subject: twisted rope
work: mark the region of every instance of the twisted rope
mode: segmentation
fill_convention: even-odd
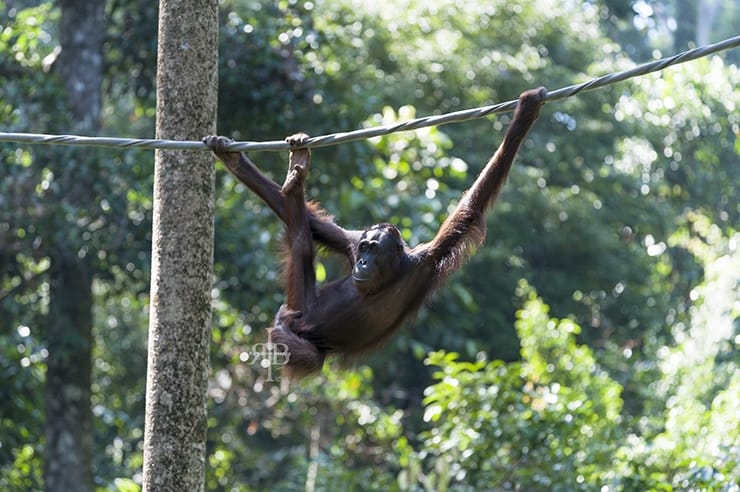
[[[453,112],[441,115],[423,117],[392,125],[373,127],[347,132],[343,132],[309,138],[305,146],[313,148],[333,145],[385,135],[392,133],[481,118],[491,114],[511,111],[516,108],[517,100],[511,100],[493,105]],[[717,52],[734,48],[740,45],[740,36],[735,36],[719,42],[685,51],[672,56],[636,66],[630,69],[605,75],[580,84],[573,85],[548,92],[545,101],[550,102],[572,97],[577,94],[617,83],[632,78],[663,70],[667,67],[697,59]],[[31,144],[48,144],[129,148],[180,150],[211,150],[199,141],[180,141],[153,139],[131,139],[107,137],[88,137],[72,135],[55,135],[0,132],[0,141]],[[230,143],[227,148],[233,151],[278,151],[289,150],[289,145],[284,141],[267,141],[263,142],[243,141]]]

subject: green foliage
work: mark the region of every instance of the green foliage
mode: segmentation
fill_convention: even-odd
[[[135,114],[137,119],[145,115],[149,124],[154,116],[157,40],[158,3],[145,0],[115,0],[107,2],[107,24],[104,48],[105,54],[106,90],[112,98],[119,98],[119,103],[133,101],[135,105]],[[126,132],[122,129],[116,133],[133,136],[130,130]],[[142,137],[148,137],[152,134],[151,130]]]
[[[737,279],[738,169],[738,74],[735,51],[546,106],[489,218],[487,244],[398,338],[351,373],[332,373],[289,389],[273,383],[249,357],[283,299],[276,253],[281,227],[264,204],[218,166],[207,486],[208,490],[304,490],[309,474],[317,490],[477,489],[574,490],[607,486],[612,490],[734,490],[738,473]],[[567,2],[412,0],[398,2],[229,0],[221,3],[219,132],[244,139],[280,138],[301,128],[318,135],[512,99],[524,89],[541,84],[553,89],[650,59],[656,49],[685,48],[685,27],[650,31],[671,21],[677,2],[662,2],[664,15],[639,13],[627,1]],[[94,385],[96,483],[103,490],[136,490],[140,482],[152,169],[151,152],[75,152],[1,144],[0,157],[0,489],[40,489],[43,445],[44,320],[49,302],[48,272],[51,244],[84,256],[96,267]],[[508,115],[315,150],[309,193],[349,228],[391,219],[412,245],[428,239],[499,142]],[[71,125],[52,68],[58,48],[58,10],[52,2],[0,2],[0,91],[0,127],[6,131],[67,133]],[[157,2],[118,0],[107,3],[104,132],[111,135],[152,136]],[[250,157],[279,182],[285,170],[284,155],[256,153]],[[345,268],[320,255],[321,279],[332,280]],[[70,194],[66,183],[84,183],[85,194]],[[733,10],[725,8],[721,25],[733,26]],[[438,376],[420,403],[433,369]]]
[[[433,238],[439,225],[459,198],[459,190],[451,188],[448,183],[456,183],[456,188],[462,186],[469,166],[462,159],[450,156],[447,152],[452,146],[452,142],[446,133],[438,128],[426,128],[409,133],[388,135],[369,141],[373,147],[375,172],[365,180],[356,177],[351,180],[352,187],[349,197],[345,199],[349,215],[362,218],[363,210],[369,215],[363,220],[372,221],[378,217],[386,217],[389,222],[397,224],[405,240],[412,246]],[[399,108],[398,113],[389,107],[367,119],[364,126],[390,125],[416,118],[416,108],[408,105]]]
[[[590,490],[603,481],[604,467],[610,462],[621,419],[620,385],[611,379],[596,362],[590,349],[574,342],[580,327],[571,321],[549,319],[547,307],[526,283],[521,283],[519,295],[525,298],[524,308],[518,312],[516,328],[522,344],[522,361],[506,364],[499,361],[487,362],[481,357],[475,363],[457,362],[457,354],[438,352],[431,353],[426,363],[438,368],[434,375],[437,382],[426,390],[424,419],[433,427],[424,434],[423,447],[416,457],[428,471],[422,481],[427,490],[477,490],[490,487],[517,490]]]
[[[72,256],[94,268],[101,293],[95,300],[100,303],[117,301],[105,311],[97,310],[97,326],[129,326],[124,315],[117,319],[118,312],[148,301],[136,298],[148,276],[143,268],[149,257],[147,206],[151,209],[151,166],[142,166],[136,151],[120,158],[98,150],[42,147],[23,148],[3,143],[0,147],[0,279],[0,318],[10,334],[18,332],[21,342],[5,335],[0,342],[0,365],[7,378],[8,397],[0,399],[1,428],[0,433],[0,484],[16,491],[41,488],[41,453],[44,443],[43,388],[48,350],[46,333],[50,300],[49,271],[55,257]],[[16,2],[0,25],[0,53],[13,53],[12,57],[0,56],[0,125],[4,130],[59,133],[72,131],[63,90],[52,68],[60,47],[56,27],[59,14],[50,2],[23,9],[24,2]],[[101,343],[95,362],[93,409],[96,418],[96,440],[103,450],[95,453],[99,481],[127,475],[142,465],[136,439],[142,437],[143,380],[135,381],[128,395],[130,380],[115,375],[126,370],[107,361],[106,354],[124,352],[133,359],[120,358],[126,367],[138,368],[143,376],[146,361],[143,342],[127,353],[127,344],[118,339],[112,344]],[[108,394],[111,384],[126,395]],[[143,317],[130,324],[144,328]],[[85,311],[93,306],[73,306]],[[65,339],[74,340],[71,332]]]
[[[5,334],[0,341],[0,380],[4,381],[0,388],[0,455],[0,487],[4,490],[26,490],[39,489],[41,485],[41,462],[39,454],[40,450],[34,444],[39,442],[43,433],[43,386],[46,350],[28,326],[20,326],[15,330]]]
[[[146,357],[148,296],[144,294],[146,287],[140,281],[132,280],[130,272],[115,271],[108,282],[96,282],[94,286],[95,304],[94,350],[93,357],[92,397],[91,402],[95,419],[94,437],[100,450],[94,457],[94,467],[100,482],[116,484],[112,490],[127,491],[134,485],[129,479],[139,474],[143,463],[142,447],[143,439],[146,369],[147,364]]]
[[[334,368],[325,370],[323,376],[289,388],[264,381],[264,369],[252,370],[254,398],[264,391],[269,394],[266,409],[257,404],[245,405],[247,387],[232,388],[233,379],[246,368],[242,365],[231,368],[230,374],[219,374],[216,378],[224,391],[211,412],[211,426],[209,434],[209,470],[207,480],[209,489],[249,490],[239,483],[242,477],[250,477],[249,483],[260,489],[283,490],[303,490],[310,469],[316,466],[315,484],[317,491],[344,488],[351,490],[391,490],[395,480],[394,470],[398,469],[398,457],[388,451],[404,445],[401,410],[384,409],[371,398],[371,374],[368,368],[352,372],[338,371]],[[225,430],[223,420],[240,412],[247,431]]]
[[[620,167],[642,175],[642,194],[653,193],[668,200],[679,202],[682,206],[708,215],[715,223],[736,228],[740,218],[740,206],[732,197],[737,196],[740,179],[740,153],[734,148],[740,117],[735,109],[740,105],[740,96],[736,88],[740,82],[740,71],[737,66],[725,64],[719,56],[700,60],[690,66],[680,66],[655,76],[636,79],[635,84],[638,89],[631,97],[622,97],[614,116],[619,120],[626,118],[640,118],[651,124],[651,131],[645,133],[647,148],[642,149],[642,159],[635,159],[635,151]],[[697,80],[696,71],[704,72],[705,76]]]
[[[43,226],[38,223],[38,212],[42,204],[41,195],[48,184],[49,172],[40,177],[32,165],[32,153],[0,143],[0,226],[0,345],[0,434],[0,488],[10,490],[40,489],[42,482],[41,444],[43,440],[43,387],[47,350],[43,340],[44,326],[43,320],[49,303],[48,290],[43,282],[50,262],[35,251],[38,246],[37,234]],[[56,13],[47,2],[34,7],[14,9],[0,19],[0,126],[6,131],[24,130],[33,121],[42,127],[50,118],[42,111],[55,109],[52,93],[57,86],[45,72],[56,45],[54,23]],[[22,112],[16,106],[20,100],[28,100],[28,107]],[[8,7],[0,1],[0,11],[6,12]]]
[[[570,320],[549,319],[548,308],[526,283],[520,283],[519,295],[525,299],[524,308],[517,313],[516,329],[522,343],[521,362],[505,364],[499,361],[487,363],[481,356],[475,363],[459,362],[455,353],[433,352],[427,362],[439,369],[433,374],[437,382],[426,390],[424,418],[432,428],[423,434],[422,446],[407,458],[400,481],[409,490],[416,481],[428,490],[476,490],[492,486],[504,489],[545,490],[590,490],[606,485],[612,490],[734,490],[740,466],[738,455],[740,420],[737,413],[740,378],[737,356],[737,294],[740,284],[737,239],[714,238],[714,247],[702,255],[707,263],[707,282],[696,290],[697,307],[692,308],[690,330],[676,324],[677,347],[659,349],[663,377],[649,385],[667,405],[662,416],[645,414],[640,421],[641,433],[629,432],[629,422],[623,418],[619,385],[598,365],[590,349],[574,341],[581,328]]]
[[[629,471],[622,480],[626,489],[658,489],[669,486],[682,490],[732,490],[737,488],[740,474],[740,416],[737,410],[740,403],[740,371],[738,351],[740,313],[738,306],[740,287],[740,253],[737,234],[725,238],[705,217],[695,218],[696,232],[707,239],[707,244],[694,240],[690,246],[706,263],[706,281],[691,292],[696,302],[691,309],[688,323],[677,323],[674,328],[675,346],[658,348],[658,355],[662,377],[650,385],[664,405],[657,417],[646,419],[642,435],[630,435],[619,455]]]
[[[56,45],[54,24],[58,19],[58,11],[53,10],[53,4],[49,2],[42,2],[38,6],[21,9],[17,11],[13,8],[15,15],[8,18],[6,23],[0,25],[0,52],[5,52],[12,56],[13,61],[23,68],[48,70],[50,63],[54,57],[53,53]],[[0,9],[6,9],[4,2],[0,2]],[[8,63],[8,68],[13,64]]]

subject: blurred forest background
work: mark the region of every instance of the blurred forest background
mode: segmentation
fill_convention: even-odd
[[[246,358],[283,300],[276,257],[282,227],[263,203],[218,165],[206,490],[738,490],[740,471],[740,295],[740,202],[740,50],[736,49],[545,106],[488,223],[488,240],[470,262],[388,347],[347,373],[330,366],[323,375],[284,391]],[[496,0],[490,1],[220,0],[219,133],[245,140],[274,140],[301,129],[317,135],[515,99],[523,90],[541,85],[554,89],[738,34],[739,0]],[[90,446],[64,449],[92,472],[97,490],[136,491],[141,481],[152,199],[153,152],[140,150],[0,145],[0,490],[40,490],[56,455],[44,445],[54,428],[74,433]],[[63,13],[86,1],[0,0],[0,127],[1,131],[152,138],[154,128],[157,3],[147,0],[102,1],[95,32],[81,31]],[[429,238],[499,142],[509,115],[315,150],[309,192],[349,228],[386,220],[397,224],[412,245]],[[252,153],[251,158],[278,181],[284,176],[285,153]],[[100,92],[74,95],[74,77],[81,73],[97,83]],[[79,382],[81,399],[55,391],[60,374]],[[340,265],[321,255],[318,267],[320,280],[341,274]],[[102,63],[83,63],[85,47],[102,44]]]

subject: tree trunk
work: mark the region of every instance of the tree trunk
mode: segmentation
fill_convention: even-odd
[[[94,2],[86,0],[61,0],[60,41],[61,50],[55,66],[66,88],[67,98],[74,120],[75,131],[96,132],[100,127],[100,118],[102,102],[102,73],[103,61],[102,52],[105,30],[104,2]]]
[[[674,51],[684,50],[696,41],[696,15],[698,6],[701,0],[687,0],[674,3],[678,7],[676,13],[676,28],[674,34]]]
[[[702,46],[708,44],[712,41],[712,29],[715,24],[716,19],[721,7],[721,2],[718,0],[700,0],[697,11],[696,22],[696,41],[698,46]]]
[[[44,483],[47,491],[84,492],[93,490],[92,453],[92,415],[90,406],[92,357],[92,272],[85,260],[77,255],[78,245],[62,233],[49,238],[51,244],[50,295],[48,330],[48,352],[45,399],[46,405],[46,438],[44,462]],[[102,46],[104,34],[104,3],[84,0],[61,0],[60,37],[61,52],[54,67],[66,89],[67,102],[74,121],[73,127],[65,129],[75,133],[94,133],[98,131],[101,109],[102,59]],[[71,173],[60,173],[59,182],[66,196],[85,196],[84,184],[71,178],[65,179]],[[80,168],[95,157],[89,151],[74,149],[65,153],[66,160],[62,165]]]
[[[205,476],[206,396],[209,362],[214,212],[214,159],[209,153],[188,151],[157,151],[155,155],[152,268],[144,454],[143,487],[144,491],[202,491]],[[157,77],[157,139],[196,140],[215,132],[217,92],[217,0],[161,0],[159,8],[159,39]]]
[[[46,439],[44,469],[44,480],[46,491],[93,491],[92,466],[92,417],[90,405],[92,325],[92,296],[90,271],[76,258],[60,257],[52,259],[48,333],[48,351],[45,399],[46,403]]]

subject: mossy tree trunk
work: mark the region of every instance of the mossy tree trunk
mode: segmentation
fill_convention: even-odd
[[[156,151],[155,166],[152,266],[143,480],[145,491],[202,490],[204,484],[206,448],[206,390],[209,371],[209,357],[214,215],[214,158],[207,152],[185,151]],[[157,139],[196,140],[215,132],[217,93],[217,46],[218,32],[216,0],[161,0],[159,7],[159,40],[157,74]]]

